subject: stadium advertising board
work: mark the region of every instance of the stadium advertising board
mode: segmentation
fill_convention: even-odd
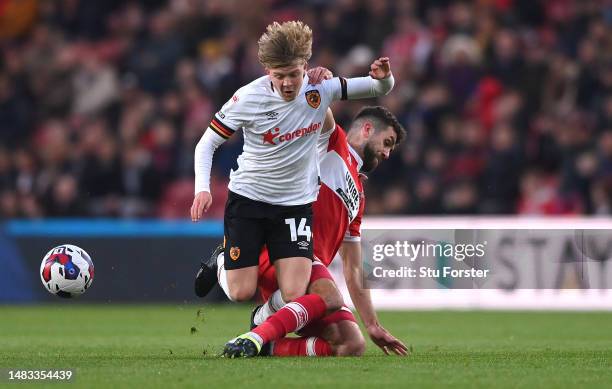
[[[424,219],[405,218],[366,220],[362,234],[363,272],[363,285],[371,290],[375,304],[387,308],[425,308],[550,309],[612,309],[609,289],[612,284],[612,273],[607,265],[612,258],[612,232],[608,222],[584,219],[554,220],[540,220],[485,218]],[[343,279],[337,262],[333,268],[336,279]],[[566,229],[558,229],[562,226],[571,227]]]

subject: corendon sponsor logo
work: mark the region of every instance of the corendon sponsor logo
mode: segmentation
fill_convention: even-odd
[[[263,135],[263,142],[264,144],[267,143],[274,145],[276,145],[275,141],[274,143],[275,136],[276,138],[279,134],[280,130],[278,127],[273,130],[268,130],[268,132]]]
[[[263,144],[269,143],[268,144],[276,145],[283,142],[291,141],[298,138],[311,135],[317,132],[321,127],[321,122],[316,123],[312,123],[307,127],[301,128],[285,134],[279,136],[280,130],[278,127],[267,131],[263,136]],[[278,143],[274,141],[277,139]]]

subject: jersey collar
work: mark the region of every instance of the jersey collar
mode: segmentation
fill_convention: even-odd
[[[363,161],[356,151],[349,145],[348,144],[349,151],[350,153],[357,163],[357,169],[358,173],[360,171],[363,164]]]

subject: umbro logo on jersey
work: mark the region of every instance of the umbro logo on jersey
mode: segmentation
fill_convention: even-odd
[[[310,90],[305,93],[305,96],[308,103],[312,108],[317,109],[320,105],[321,101],[321,97],[319,91],[317,90]]]
[[[297,243],[299,247],[299,249],[308,250],[309,244],[309,243],[305,241],[301,241]]]
[[[283,142],[290,141],[302,137],[311,135],[317,132],[321,127],[321,122],[316,123],[312,123],[307,127],[299,129],[289,133],[284,134],[279,136],[280,129],[277,127],[272,130],[268,130],[267,132],[263,134],[263,144],[267,143],[272,145],[276,145]]]
[[[271,112],[266,112],[265,114],[269,120],[273,120],[277,118],[279,114],[278,112],[270,111]]]

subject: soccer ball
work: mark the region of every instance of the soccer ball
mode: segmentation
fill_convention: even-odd
[[[75,297],[82,294],[91,286],[94,276],[94,265],[89,255],[82,249],[74,245],[64,244],[51,249],[44,257],[41,264],[40,271],[41,280],[45,288],[51,293],[63,298]]]

